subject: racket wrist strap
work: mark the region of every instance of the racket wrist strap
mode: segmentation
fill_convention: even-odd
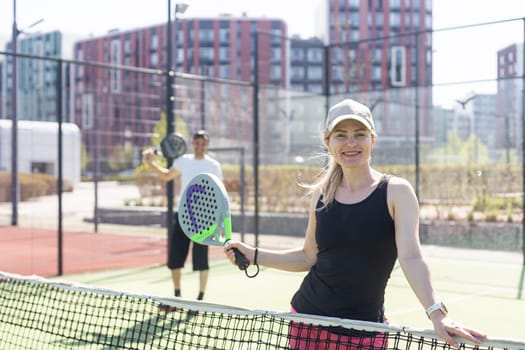
[[[256,270],[253,274],[249,274],[247,269],[243,270],[245,271],[245,275],[250,278],[253,278],[257,276],[260,270],[259,266],[257,262],[258,252],[258,248],[255,248],[254,256],[252,266],[253,264],[256,268]]]

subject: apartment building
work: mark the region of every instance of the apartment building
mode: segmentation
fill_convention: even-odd
[[[522,155],[521,142],[523,136],[522,133],[523,94],[524,84],[523,80],[524,52],[524,47],[523,43],[516,43],[500,49],[497,53],[497,71],[498,83],[496,97],[496,114],[497,118],[496,139],[496,147],[499,149],[510,150],[514,150],[517,155]]]
[[[431,144],[433,135],[432,106],[432,59],[432,0],[416,0],[412,1],[392,0],[327,0],[323,11],[326,22],[320,27],[324,30],[319,34],[330,47],[329,57],[330,61],[329,82],[330,95],[335,99],[351,96],[359,98],[364,102],[375,107],[376,127],[380,135],[379,142],[387,145],[383,149],[390,150],[392,154],[379,154],[376,158],[381,158],[386,161],[403,162],[396,155],[413,153],[417,131],[420,142]],[[404,159],[412,162],[414,157]]]
[[[16,62],[17,70],[17,118],[21,120],[42,121],[57,121],[57,74],[58,64],[54,61],[42,58],[61,58],[62,36],[59,30],[45,33],[38,33],[22,37],[17,42],[17,53],[41,58],[18,57]],[[5,56],[0,77],[3,98],[0,102],[0,118],[12,118],[13,83],[13,56]],[[10,41],[6,46],[6,51],[11,51],[12,44]],[[62,83],[65,87],[66,79]]]
[[[177,75],[174,87],[174,110],[176,118],[181,118],[189,134],[205,125],[215,127],[214,145],[221,146],[223,135],[218,131],[231,132],[228,136],[247,143],[252,141],[251,110],[253,96],[246,87],[238,86],[232,81],[254,83],[255,61],[258,65],[259,83],[283,88],[287,86],[288,66],[288,48],[284,39],[287,34],[286,24],[281,20],[257,18],[221,16],[216,18],[180,19],[174,22],[172,49]],[[72,74],[75,86],[74,97],[75,121],[81,126],[85,142],[88,150],[98,147],[103,158],[109,151],[109,145],[130,142],[139,148],[150,143],[151,126],[166,112],[165,74],[160,71],[166,71],[168,46],[166,23],[154,26],[121,32],[116,30],[104,36],[79,41],[74,44],[74,60],[132,67],[145,68],[141,73],[133,70],[104,68],[87,65],[74,65]],[[179,77],[183,73],[207,76],[220,82],[204,82],[187,77]],[[275,114],[262,109],[263,119],[271,123],[270,117]],[[231,122],[231,115],[237,116],[236,123]],[[273,136],[262,134],[263,139]]]

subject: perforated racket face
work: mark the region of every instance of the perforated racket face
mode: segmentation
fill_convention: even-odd
[[[179,202],[178,213],[179,222],[185,234],[194,241],[202,244],[213,245],[223,245],[225,241],[231,238],[231,219],[227,195],[221,180],[212,174],[203,173],[198,175],[191,180],[184,190]]]
[[[187,147],[183,137],[181,135],[174,133],[168,135],[162,140],[160,145],[162,153],[165,158],[171,158],[175,159],[181,156],[186,153]]]

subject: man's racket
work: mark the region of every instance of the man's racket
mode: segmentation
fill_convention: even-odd
[[[183,231],[191,240],[200,244],[209,245],[216,245],[223,246],[231,237],[232,232],[231,217],[227,192],[222,182],[217,176],[207,173],[201,173],[193,178],[186,186],[179,201],[178,212],[178,217],[179,223]],[[236,263],[240,269],[245,271],[246,276],[251,277],[255,277],[259,271],[257,266],[257,272],[253,275],[249,275],[247,269],[249,265],[249,261],[238,249],[234,248],[235,257]]]
[[[171,133],[164,137],[160,144],[160,151],[164,158],[171,159],[176,159],[186,153],[187,148],[186,143],[183,137],[179,134],[175,133]],[[159,153],[159,149],[155,147],[154,152],[157,156]]]

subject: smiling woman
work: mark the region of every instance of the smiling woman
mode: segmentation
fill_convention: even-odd
[[[430,272],[422,254],[419,237],[419,204],[413,189],[409,182],[403,178],[382,173],[371,167],[370,159],[377,137],[372,114],[368,107],[352,99],[346,99],[332,106],[327,115],[321,137],[328,152],[328,162],[317,181],[310,185],[311,198],[306,232],[303,247],[284,251],[251,247],[239,241],[229,241],[224,252],[231,262],[235,262],[234,249],[238,249],[251,263],[287,271],[299,272],[308,271],[301,285],[291,299],[292,312],[381,323],[387,323],[384,298],[386,286],[397,260],[423,310],[431,321],[437,334],[453,347],[460,346],[455,335],[477,344],[486,336],[481,332],[462,326],[447,317],[447,309],[439,299],[431,283]],[[345,344],[349,349],[357,338],[326,328],[318,330],[332,344]],[[292,327],[290,333],[299,349],[307,349],[312,333],[306,334]]]

